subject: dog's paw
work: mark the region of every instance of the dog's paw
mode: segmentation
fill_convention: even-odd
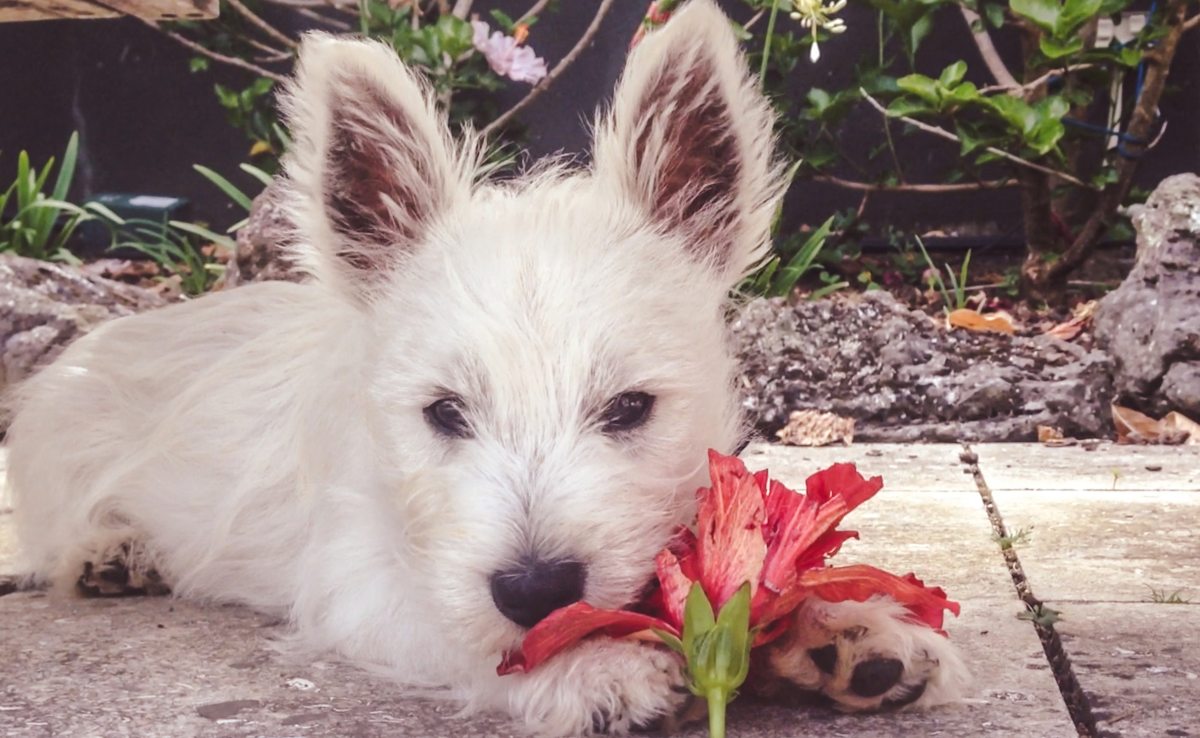
[[[970,678],[956,648],[944,637],[920,623],[912,622],[903,606],[885,597],[865,602],[829,603],[812,599],[801,608],[789,633],[769,649],[766,659],[768,690],[777,694],[798,692],[821,695],[831,701],[838,710],[856,712],[933,706],[961,698]]]
[[[82,570],[76,582],[76,590],[85,597],[114,597],[170,594],[170,589],[153,565],[148,554],[142,546],[128,541],[99,549],[83,563]]]
[[[666,649],[639,642],[598,638],[582,643],[570,651],[559,655],[521,678],[523,682],[511,695],[512,708],[536,734],[557,738],[584,735],[622,735],[645,729],[671,729],[688,716],[692,702],[681,658]]]

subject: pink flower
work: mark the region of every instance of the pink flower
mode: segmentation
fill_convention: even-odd
[[[493,71],[515,81],[535,84],[547,75],[547,68],[544,59],[537,56],[531,48],[521,45],[518,40],[499,31],[491,32],[488,23],[473,19],[473,46],[484,55]]]

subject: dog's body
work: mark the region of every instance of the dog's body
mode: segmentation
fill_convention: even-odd
[[[636,600],[672,527],[692,518],[695,489],[706,482],[705,449],[733,450],[742,436],[724,325],[728,290],[763,252],[782,182],[772,158],[769,109],[749,83],[724,17],[706,0],[696,0],[635,52],[609,117],[598,128],[594,167],[584,174],[548,169],[506,186],[479,184],[473,147],[455,148],[418,85],[390,52],[373,44],[317,38],[306,41],[288,108],[297,143],[286,170],[299,259],[315,277],[308,285],[265,282],[102,326],[22,387],[10,436],[10,476],[22,546],[35,577],[63,588],[104,588],[115,566],[125,585],[151,590],[160,579],[180,596],[239,602],[290,618],[299,644],[401,671],[414,681],[454,685],[468,702],[510,711],[544,734],[621,731],[671,714],[684,700],[676,657],[646,644],[594,639],[525,676],[496,677],[497,658],[549,607],[581,597],[602,608]],[[963,672],[952,650],[887,602],[843,607],[814,602],[804,616],[815,623],[872,622],[871,650],[843,644],[837,668],[779,660],[779,674],[855,710],[914,701],[928,705],[954,697]],[[849,684],[857,666],[888,658],[904,668],[871,696]]]

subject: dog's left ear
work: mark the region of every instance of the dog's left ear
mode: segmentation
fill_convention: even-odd
[[[376,42],[347,40],[311,33],[301,44],[297,74],[282,103],[295,139],[285,165],[299,260],[319,281],[330,282],[354,300],[365,302],[414,249],[421,247],[435,221],[459,199],[469,196],[474,163],[469,151],[457,155],[444,120],[435,110],[430,95],[390,48]]]
[[[610,112],[597,128],[594,165],[597,177],[613,180],[629,199],[644,205],[652,221],[664,230],[680,235],[691,255],[736,280],[762,258],[768,248],[772,216],[785,184],[774,157],[773,113],[749,74],[728,18],[709,0],[691,0],[660,30],[648,34],[630,55]]]

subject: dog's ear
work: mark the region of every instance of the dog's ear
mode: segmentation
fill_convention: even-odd
[[[460,197],[469,196],[472,173],[470,152],[457,156],[446,126],[423,87],[388,47],[374,42],[342,40],[316,33],[305,38],[300,48],[298,70],[283,102],[294,140],[285,165],[300,264],[322,281],[330,281],[353,297],[365,300],[425,237],[432,223]]]
[[[594,165],[597,177],[613,182],[627,197],[644,204],[652,221],[665,230],[679,234],[694,257],[736,280],[762,258],[768,248],[772,215],[785,183],[774,157],[773,116],[768,103],[755,87],[728,20],[711,0],[691,0],[660,30],[648,34],[631,54],[610,111],[597,127]]]

